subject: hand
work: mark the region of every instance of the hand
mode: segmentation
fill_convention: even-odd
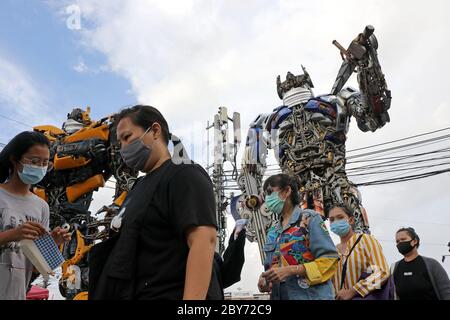
[[[268,292],[266,293],[271,293],[272,289],[272,282],[267,283],[266,279],[261,275],[258,282],[258,288],[261,293]]]
[[[51,235],[58,246],[62,244],[71,240],[71,234],[70,234],[68,229],[64,229],[58,226],[51,232]]]
[[[24,223],[18,227],[15,228],[10,230],[10,236],[9,241],[14,242],[15,242],[27,239],[30,240],[34,240],[45,234],[46,232],[45,228],[40,224],[35,222],[34,222],[29,221]]]
[[[283,281],[290,276],[294,274],[293,273],[291,266],[284,266],[286,267],[281,267],[273,268],[263,273],[262,276],[263,277],[269,282],[278,282]]]
[[[358,294],[358,292],[353,288],[349,289],[343,289],[338,292],[336,296],[336,300],[351,300],[354,296]]]

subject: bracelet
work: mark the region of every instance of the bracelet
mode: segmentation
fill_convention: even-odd
[[[306,268],[302,265],[304,264],[300,264],[296,266],[296,270],[299,277],[303,277],[305,275],[301,275],[302,270],[301,267]],[[303,270],[306,271],[306,269]]]

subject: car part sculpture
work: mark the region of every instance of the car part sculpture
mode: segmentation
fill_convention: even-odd
[[[262,195],[262,182],[266,168],[267,148],[274,149],[276,158],[283,172],[298,176],[301,182],[301,207],[314,209],[326,219],[330,208],[334,205],[344,204],[352,210],[355,216],[355,229],[359,232],[370,233],[367,215],[362,205],[359,190],[348,180],[345,170],[345,143],[351,117],[354,117],[360,130],[374,132],[390,121],[388,111],[390,107],[391,97],[377,57],[378,43],[372,26],[367,26],[364,31],[353,40],[346,51],[337,41],[332,41],[340,50],[343,61],[330,94],[314,97],[312,90],[313,84],[309,75],[302,65],[303,74],[296,76],[289,72],[282,83],[279,75],[276,82],[278,95],[283,101],[283,105],[275,109],[271,114],[260,114],[250,126],[242,166],[243,170],[237,182],[244,193],[233,201],[232,211],[238,211],[241,217],[249,219],[251,223],[247,229],[247,236],[250,241],[258,241],[262,261],[264,259],[263,247],[267,230],[273,225],[275,218],[265,207]],[[355,70],[360,91],[343,86]]]
[[[136,179],[138,172],[127,167],[120,156],[120,148],[117,140],[114,125],[114,117],[110,116],[94,122],[89,116],[90,108],[85,111],[76,107],[67,117],[67,121],[63,124],[62,129],[48,125],[34,127],[34,130],[44,133],[51,142],[50,155],[54,167],[32,191],[48,202],[50,209],[50,227],[61,226],[68,228],[72,231],[72,240],[61,247],[65,261],[62,266],[62,275],[59,286],[61,294],[68,299],[79,299],[86,294],[88,283],[88,252],[94,243],[107,238],[112,217],[116,215],[119,208]],[[92,216],[89,210],[94,191],[102,188],[111,177],[115,178],[115,191],[113,203],[100,209],[96,214],[103,216],[100,220]]]

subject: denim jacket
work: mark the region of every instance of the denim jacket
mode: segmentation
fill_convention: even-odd
[[[264,265],[266,271],[274,267],[280,267],[292,265],[304,265],[306,272],[306,276],[303,280],[300,276],[291,276],[281,283],[273,283],[272,290],[271,299],[276,300],[282,299],[299,300],[330,300],[334,299],[334,291],[330,280],[336,270],[337,261],[339,257],[335,246],[324,223],[319,213],[309,209],[303,209],[296,207],[287,226],[283,228],[280,221],[269,230],[266,242],[263,248],[266,255]],[[299,280],[308,284],[300,286]]]

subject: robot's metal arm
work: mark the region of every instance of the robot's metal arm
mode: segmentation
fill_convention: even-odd
[[[345,110],[345,114],[355,117],[357,123],[360,130],[365,132],[369,130],[373,132],[382,127],[376,117],[373,116],[369,111],[366,101],[360,92],[355,89],[351,87],[346,87],[340,91],[337,96],[337,105],[341,110]],[[387,112],[380,116],[388,116]]]
[[[252,175],[258,175],[262,176],[266,168],[267,149],[270,147],[270,141],[266,132],[265,128],[269,115],[265,114],[260,114],[251,124],[248,133],[243,157],[242,162],[242,166],[243,170]]]
[[[247,237],[249,241],[257,241],[259,248],[262,262],[264,262],[264,252],[262,249],[264,245],[267,231],[273,224],[272,213],[266,209],[262,195],[262,184],[264,173],[267,167],[266,158],[267,160],[268,149],[273,147],[271,141],[270,133],[272,122],[275,118],[278,112],[270,114],[261,114],[251,123],[247,138],[246,145],[242,161],[242,172],[238,179],[238,184],[243,194],[234,202],[233,206],[237,206],[240,217],[249,220],[247,227]]]
[[[350,112],[357,120],[359,128],[363,131],[374,131],[384,126],[386,122],[390,121],[388,111],[391,101],[391,93],[388,89],[377,55],[378,42],[374,34],[374,28],[370,25],[352,41],[348,49],[344,49],[335,39],[332,43],[339,48],[343,61],[331,93],[340,96],[341,100],[346,100]],[[350,88],[342,89],[349,78],[356,68],[357,76],[360,92],[359,94],[354,90]]]
[[[127,167],[120,155],[120,147],[116,137],[115,127],[111,124],[109,138],[109,144],[107,151],[110,160],[109,162],[109,172],[115,179],[115,193],[113,199],[113,203],[107,206],[105,205],[96,212],[96,215],[104,214],[103,218],[98,220],[92,221],[89,227],[93,228],[101,226],[106,227],[99,233],[92,235],[96,240],[108,238],[112,219],[118,214],[119,209],[124,201],[128,193],[134,185],[137,179],[138,172],[135,170]]]

